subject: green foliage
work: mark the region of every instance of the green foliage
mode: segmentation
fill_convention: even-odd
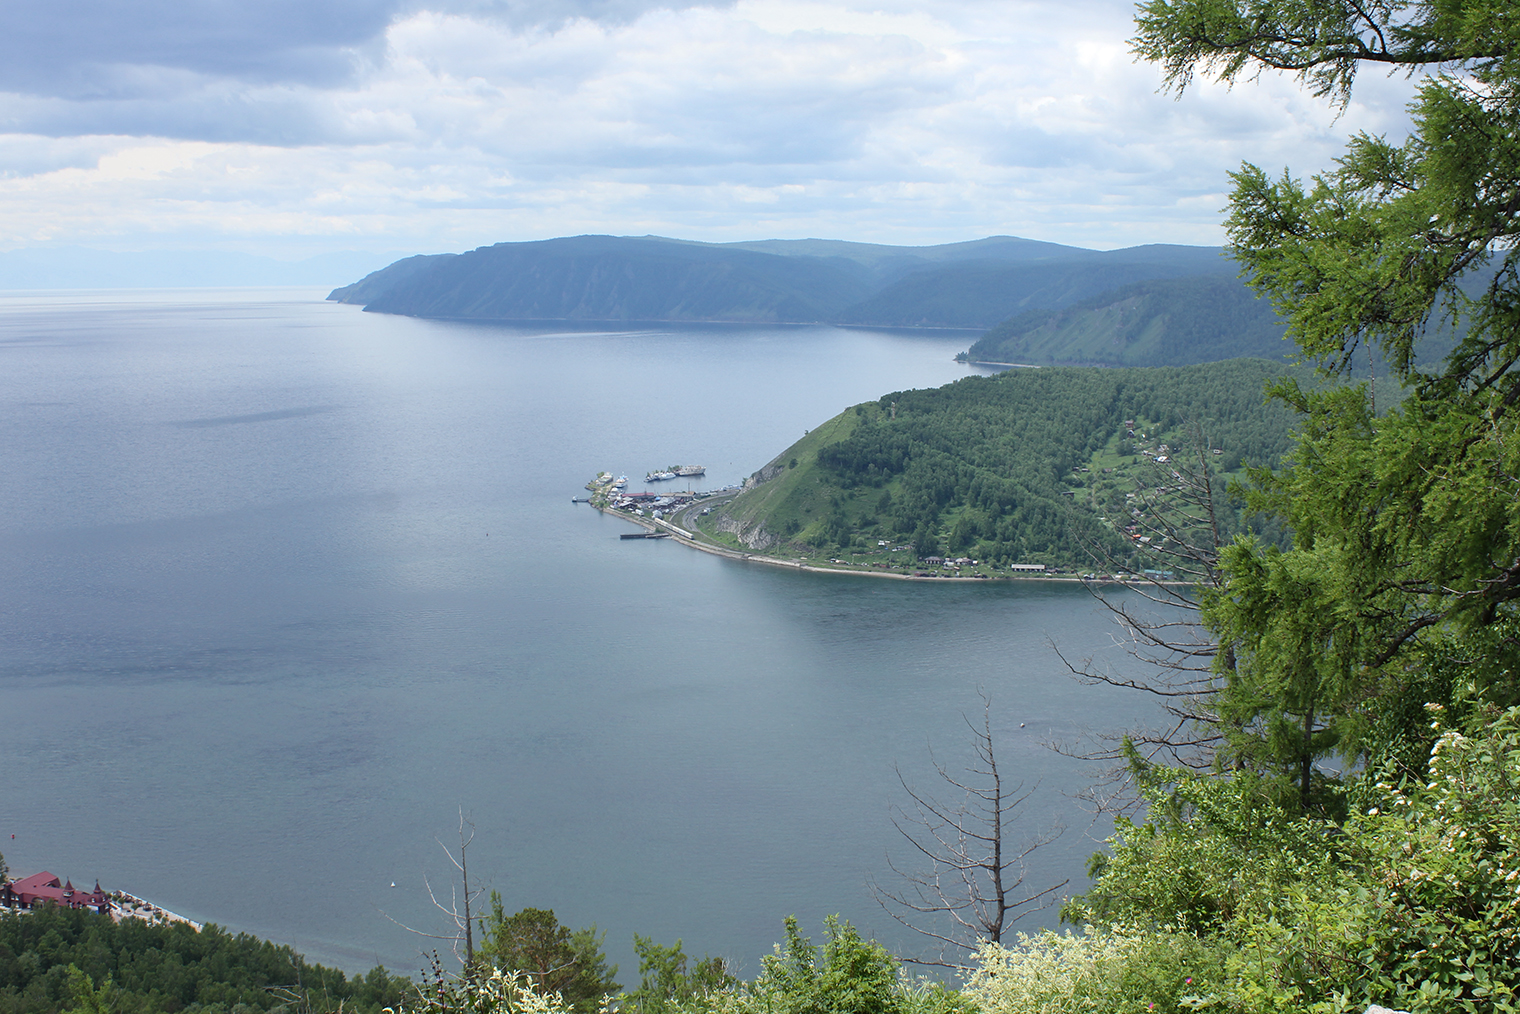
[[[639,989],[619,997],[619,1009],[630,1009],[640,1014],[669,1014],[683,1009],[713,993],[730,989],[738,985],[738,980],[729,973],[723,959],[706,956],[688,971],[688,958],[683,951],[681,939],[668,947],[657,944],[651,938],[634,934],[634,948],[640,959],[641,984]]]
[[[402,1003],[395,1006],[389,1014],[570,1014],[575,1008],[568,1006],[559,994],[542,992],[534,988],[527,976],[478,963],[456,974],[446,972],[435,954],[430,970],[424,975],[422,984]]]
[[[152,924],[132,918],[115,923],[108,915],[49,906],[26,914],[0,914],[0,1010],[8,1014],[55,1014],[66,1011],[87,1014],[108,1010],[120,1014],[190,1011],[208,1014],[249,1014],[294,1006],[303,1011],[335,1011],[340,1007],[358,1014],[375,1014],[402,1001],[412,984],[379,968],[350,980],[342,972],[307,963],[291,949],[244,934],[232,935],[211,924],[198,932],[184,923]]]
[[[1132,489],[1136,471],[1115,456],[1120,439],[1129,439],[1125,420],[1145,420],[1151,449],[1168,440],[1183,444],[1196,423],[1212,446],[1259,464],[1274,463],[1289,447],[1290,408],[1263,403],[1262,387],[1286,369],[1261,360],[1234,360],[1181,368],[1112,370],[1071,368],[1010,371],[993,377],[971,377],[938,389],[898,392],[844,413],[813,431],[761,473],[769,478],[741,494],[724,512],[745,526],[759,526],[819,549],[882,541],[912,545],[919,558],[946,551],[988,561],[1044,563],[1053,566],[1089,566],[1094,547],[1113,558],[1137,553],[1136,545],[1121,529],[1129,520],[1123,493],[1099,487],[1103,468],[1074,472],[1102,458],[1103,466],[1122,470]],[[1218,518],[1227,532],[1245,528],[1245,516],[1230,511]],[[1172,482],[1164,469],[1154,481]],[[795,458],[798,468],[780,469]]]
[[[1134,48],[1140,56],[1163,65],[1170,86],[1186,88],[1197,70],[1228,83],[1264,68],[1293,71],[1318,94],[1347,102],[1358,67],[1364,62],[1397,67],[1458,66],[1472,70],[1482,82],[1514,78],[1520,46],[1520,17],[1506,0],[1471,0],[1443,3],[1392,2],[1371,6],[1309,3],[1304,0],[1149,0],[1140,6]]]
[[[1231,749],[1240,761],[1285,773],[1296,765],[1299,805],[1318,806],[1314,760],[1331,751],[1353,760],[1365,754],[1377,699],[1407,699],[1403,681],[1425,679],[1419,659],[1432,632],[1467,636],[1515,617],[1520,594],[1520,432],[1513,409],[1520,398],[1520,221],[1513,212],[1520,185],[1520,8],[1494,0],[1355,6],[1286,0],[1150,0],[1138,18],[1137,52],[1164,63],[1170,82],[1183,88],[1196,70],[1227,80],[1263,67],[1294,70],[1318,92],[1345,102],[1362,61],[1444,71],[1421,83],[1408,139],[1399,144],[1364,135],[1353,138],[1336,168],[1307,182],[1246,165],[1236,175],[1227,228],[1255,288],[1273,299],[1302,355],[1329,375],[1344,374],[1360,350],[1387,363],[1407,393],[1398,406],[1377,406],[1368,387],[1306,390],[1285,382],[1277,393],[1302,416],[1297,445],[1280,472],[1257,474],[1252,506],[1274,513],[1296,539],[1283,553],[1242,540],[1222,560],[1227,585],[1206,612],[1223,644],[1219,673],[1239,730]],[[1520,642],[1489,642],[1488,650],[1505,668],[1520,663]],[[1460,341],[1431,356],[1431,335],[1459,329]]]
[[[937,982],[909,978],[880,943],[862,939],[851,925],[832,916],[826,922],[827,941],[820,949],[802,936],[795,918],[786,919],[786,941],[762,959],[762,972],[750,983],[738,983],[721,971],[721,963],[709,958],[689,974],[683,973],[679,942],[674,948],[660,948],[644,938],[636,938],[646,976],[638,1011],[655,1010],[693,1014],[973,1014],[973,1008],[962,994]],[[710,977],[711,985],[699,983],[704,966],[721,975]]]
[[[898,1007],[896,963],[889,953],[874,941],[864,941],[850,924],[831,915],[826,922],[827,940],[820,955],[809,939],[802,936],[795,916],[785,919],[786,943],[777,945],[776,953],[762,959],[763,972],[749,987],[754,995],[764,999],[765,1008],[781,1014],[896,1014]]]
[[[1143,826],[1122,822],[1108,856],[1096,864],[1096,887],[1067,910],[1068,917],[1089,920],[1119,940],[1138,931],[1144,941],[1190,936],[1226,956],[1224,978],[1211,973],[1215,998],[1228,1010],[1359,1010],[1378,1002],[1416,1011],[1513,1009],[1520,967],[1520,709],[1479,709],[1465,732],[1444,727],[1446,708],[1431,705],[1433,742],[1425,781],[1411,781],[1396,763],[1368,775],[1362,800],[1373,803],[1338,827],[1312,818],[1288,819],[1243,778],[1182,778],[1171,792],[1151,786],[1152,816]]]
[[[1324,824],[1288,816],[1254,778],[1244,773],[1223,780],[1154,768],[1141,774],[1150,818],[1141,825],[1119,816],[1108,853],[1095,856],[1089,871],[1097,880],[1087,895],[1072,900],[1062,912],[1066,921],[1199,934],[1214,933],[1267,911],[1285,887],[1322,870],[1326,860]],[[1176,780],[1168,784],[1160,779],[1167,774]]]
[[[595,926],[574,931],[560,924],[552,910],[526,908],[510,916],[505,913],[499,893],[492,891],[491,913],[483,922],[483,940],[476,953],[477,959],[503,971],[521,973],[532,988],[545,995],[558,994],[570,1008],[584,1013],[597,1010],[607,995],[617,992],[616,966],[609,966],[601,947],[606,933],[598,933]]]
[[[959,993],[937,983],[913,980],[902,973],[893,957],[876,941],[862,939],[850,924],[830,916],[826,921],[827,942],[819,949],[801,934],[795,917],[786,919],[786,941],[776,946],[775,953],[762,958],[762,973],[751,982],[710,996],[699,1009],[727,1014],[971,1014],[971,1007]]]
[[[62,1014],[111,1014],[117,1007],[116,992],[110,979],[107,979],[97,988],[92,980],[75,965],[71,964],[67,967],[67,993],[70,1005]]]
[[[1223,972],[1186,1005],[1243,1011],[1354,1011],[1374,1002],[1417,1011],[1513,1011],[1520,964],[1520,659],[1520,433],[1513,410],[1520,397],[1520,221],[1514,213],[1520,168],[1520,8],[1493,0],[1355,5],[1287,0],[1149,0],[1140,13],[1136,51],[1162,63],[1178,88],[1198,70],[1228,81],[1262,68],[1294,70],[1318,92],[1345,101],[1362,62],[1445,70],[1421,83],[1407,142],[1357,136],[1335,169],[1307,184],[1246,166],[1236,176],[1229,229],[1239,257],[1283,316],[1302,354],[1329,375],[1343,375],[1360,349],[1390,366],[1407,394],[1397,405],[1377,404],[1369,386],[1276,389],[1302,419],[1294,449],[1279,472],[1256,471],[1248,501],[1294,533],[1289,549],[1241,537],[1221,557],[1224,587],[1203,597],[1204,618],[1222,643],[1215,663],[1223,777],[1139,770],[1150,812],[1143,824],[1121,822],[1090,893],[1067,910],[1115,939],[1136,933],[1146,942],[1186,934],[1224,957]],[[1353,763],[1345,794],[1318,764],[1331,753]],[[1461,338],[1431,356],[1430,335],[1445,328]]]
[[[1089,928],[1081,935],[1045,932],[1033,937],[1020,934],[1014,947],[985,943],[978,952],[976,967],[964,992],[982,1014],[1055,1014],[1128,1011],[1173,1014],[1184,1011],[1226,1010],[1218,1001],[1226,975],[1227,952],[1186,934],[1109,931]]]

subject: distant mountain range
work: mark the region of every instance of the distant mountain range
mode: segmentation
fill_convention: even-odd
[[[1058,308],[1136,281],[1199,275],[1233,277],[1239,268],[1217,248],[1153,245],[1103,252],[1009,237],[927,247],[903,247],[820,240],[708,244],[653,237],[581,236],[534,242],[503,243],[462,254],[410,257],[331,293],[330,299],[363,305],[370,311],[432,317],[516,319],[820,322],[869,325],[985,328],[1028,309]]]

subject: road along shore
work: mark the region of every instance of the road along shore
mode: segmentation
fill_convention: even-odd
[[[699,551],[739,561],[814,573],[926,582],[984,583],[990,581],[1032,581],[1054,583],[1108,585],[1146,584],[1151,585],[1159,583],[1186,586],[1186,582],[1159,582],[1138,578],[1132,581],[1108,579],[1086,580],[1074,575],[1025,574],[990,577],[960,577],[922,576],[808,563],[798,560],[786,560],[758,553],[749,553],[701,541],[696,533],[663,519],[634,515],[594,503],[594,507],[601,512],[642,527],[651,532],[667,534],[672,540]],[[700,502],[705,506],[727,501],[714,498]]]

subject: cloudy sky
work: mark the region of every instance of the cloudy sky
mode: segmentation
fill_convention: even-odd
[[[1410,82],[1367,75],[1344,115],[1276,76],[1230,90],[1201,84],[1180,100],[1158,93],[1159,73],[1128,55],[1132,5],[1110,0],[731,0],[435,0],[42,0],[6,5],[0,17],[0,250],[64,244],[111,249],[224,249],[292,258],[335,250],[438,251],[588,232],[726,240],[811,236],[921,245],[1003,233],[1106,249],[1146,242],[1218,244],[1227,172],[1245,160],[1303,175],[1328,165],[1353,130],[1401,134]]]

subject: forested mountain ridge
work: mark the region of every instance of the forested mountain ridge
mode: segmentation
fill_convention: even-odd
[[[999,566],[1018,563],[1073,569],[1094,568],[1093,551],[1141,570],[1146,564],[1131,525],[1129,493],[1162,488],[1172,482],[1170,458],[1201,437],[1208,469],[1222,476],[1246,463],[1274,464],[1289,447],[1292,412],[1281,403],[1265,401],[1263,386],[1290,368],[1264,360],[1240,359],[1174,368],[1054,368],[1010,371],[991,377],[970,377],[938,389],[897,392],[849,409],[808,434],[754,476],[745,491],[708,523],[713,534],[735,546],[786,555],[836,554],[856,563],[900,567],[934,555],[963,556]],[[1248,521],[1237,510],[1225,528],[1242,531]]]
[[[978,362],[1092,365],[1183,365],[1235,357],[1282,358],[1294,348],[1284,341],[1285,325],[1268,300],[1259,297],[1237,278],[1217,275],[1141,281],[1059,309],[1032,310],[999,324],[973,344],[963,358]]]
[[[1071,261],[1016,263],[977,260],[917,269],[837,315],[837,323],[869,325],[987,327],[1023,312],[1052,311],[1139,281],[1183,276],[1207,278],[1249,296],[1249,291],[1235,276],[1234,264],[1211,251],[1207,258],[1172,254],[1151,258],[1130,255],[1133,251],[1116,251],[1078,264]],[[1194,276],[1201,266],[1211,270],[1212,274]],[[1138,363],[1134,365],[1170,365],[1161,363]]]
[[[1007,237],[930,247],[897,247],[826,240],[766,241],[731,244],[710,244],[651,237],[578,236],[537,242],[496,244],[465,253],[407,258],[335,291],[329,299],[365,305],[366,310],[440,318],[772,322],[984,328],[1028,309],[1061,307],[1135,281],[1206,274],[1233,276],[1237,268],[1216,248],[1155,245],[1103,252]]]

